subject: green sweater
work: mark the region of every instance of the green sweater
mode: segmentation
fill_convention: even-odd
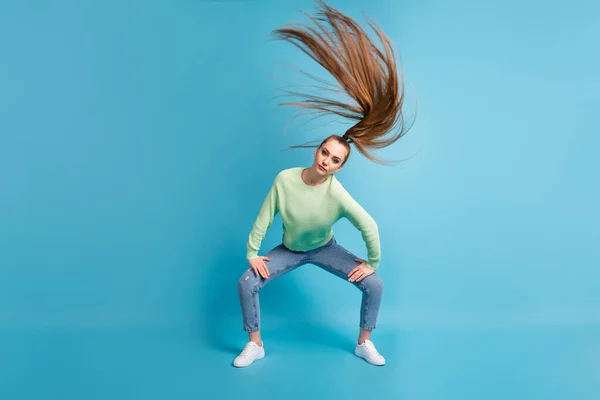
[[[307,185],[302,179],[301,175],[304,168],[296,167],[283,170],[277,176],[263,203],[249,236],[247,244],[247,259],[257,258],[260,246],[277,213],[281,213],[283,224],[283,244],[288,248],[294,251],[308,251],[324,245],[333,237],[333,224],[343,217],[347,218],[361,233],[367,249],[367,267],[377,270],[380,260],[380,244],[377,224],[373,219],[351,196],[333,175],[320,185],[314,186]]]

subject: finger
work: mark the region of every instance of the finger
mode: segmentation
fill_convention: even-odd
[[[263,269],[264,277],[267,278],[269,277],[270,273],[267,266],[263,263],[262,267]]]
[[[253,270],[255,271],[256,275],[257,276],[261,276],[260,267],[260,265],[256,264],[258,265],[253,266]]]
[[[355,277],[355,278],[364,277],[365,275],[365,273],[362,269],[358,271]]]
[[[356,268],[352,269],[348,274],[348,276],[352,275],[358,268],[357,266]]]
[[[270,277],[270,272],[266,263],[263,262],[263,266],[266,274],[268,278],[269,275]]]

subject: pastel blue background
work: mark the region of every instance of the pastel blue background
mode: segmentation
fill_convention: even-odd
[[[274,176],[283,168],[311,165],[311,150],[283,151],[287,146],[341,132],[342,122],[327,124],[298,119],[284,131],[295,110],[277,106],[277,88],[306,82],[290,65],[328,77],[314,62],[287,44],[269,41],[269,32],[287,22],[305,20],[296,10],[311,11],[314,3],[308,0],[264,1],[45,1],[0,2],[0,399],[129,399],[276,398],[483,399],[598,399],[600,395],[600,161],[600,100],[600,6],[590,1],[330,1],[334,6],[363,22],[362,9],[377,21],[396,44],[405,69],[408,120],[416,114],[416,124],[403,140],[377,155],[390,159],[408,159],[398,167],[384,167],[370,162],[355,152],[338,178],[379,224],[383,256],[380,273],[387,286],[374,341],[389,362],[384,368],[374,368],[351,354],[357,334],[360,293],[351,285],[312,266],[305,266],[261,291],[266,358],[243,370],[230,365],[245,343],[235,283],[246,267],[244,243]],[[334,227],[339,243],[365,257],[361,235],[345,220]],[[281,219],[277,217],[262,246],[273,247],[281,240]]]

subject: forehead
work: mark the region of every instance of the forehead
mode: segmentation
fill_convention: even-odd
[[[327,149],[328,152],[333,156],[337,157],[341,159],[344,159],[347,151],[343,145],[333,140],[330,140],[323,144],[322,148]]]

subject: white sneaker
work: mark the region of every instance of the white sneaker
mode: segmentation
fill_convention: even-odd
[[[369,340],[365,340],[361,345],[357,344],[355,350],[355,355],[364,359],[368,362],[374,365],[380,366],[385,365],[385,358],[379,354],[373,343]]]
[[[251,364],[256,360],[263,358],[265,356],[264,345],[262,346],[257,345],[254,341],[248,342],[243,350],[238,357],[237,356],[232,364],[236,367],[245,367]]]

